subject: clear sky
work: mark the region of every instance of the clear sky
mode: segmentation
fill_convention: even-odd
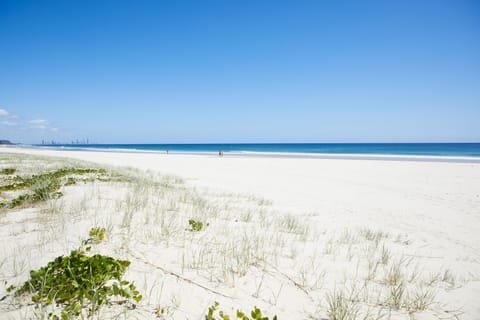
[[[39,143],[43,138],[67,142],[78,138],[100,143],[294,142],[480,142],[480,1],[444,0],[382,1],[261,1],[118,1],[45,1],[0,0],[0,138],[25,143]]]

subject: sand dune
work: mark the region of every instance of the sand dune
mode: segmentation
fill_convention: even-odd
[[[357,255],[368,256],[358,244],[385,235],[385,246],[390,245],[390,261],[407,257],[415,259],[412,265],[420,266],[423,277],[449,271],[455,279],[455,284],[432,284],[436,293],[434,302],[416,316],[420,318],[447,318],[480,319],[480,194],[480,163],[466,163],[398,161],[245,157],[227,156],[221,158],[216,156],[72,151],[61,151],[15,148],[9,148],[1,152],[72,158],[117,167],[130,167],[166,175],[176,175],[185,180],[185,185],[203,194],[209,194],[208,198],[224,196],[229,198],[225,202],[234,203],[237,199],[250,197],[269,204],[269,214],[292,218],[307,224],[311,229],[303,247],[298,246],[298,263],[318,253],[312,244],[322,240],[323,271],[326,275],[321,288],[310,288],[308,299],[286,285],[277,298],[284,305],[264,303],[268,299],[244,293],[253,290],[248,283],[239,284],[241,277],[227,291],[238,298],[240,305],[259,304],[259,299],[268,310],[292,319],[305,319],[314,315],[320,303],[319,319],[326,314],[325,294],[343,284],[348,286],[352,280],[340,282],[341,275],[330,275],[331,270],[342,269],[344,273],[354,273],[364,261],[359,258],[355,267],[351,257]],[[176,313],[173,318],[195,318],[205,309],[182,307],[188,309]],[[389,312],[383,316],[400,319],[407,318],[408,312],[400,308],[398,312]],[[149,246],[137,242],[138,255],[150,256]],[[192,295],[198,299],[198,305],[207,304],[207,298],[200,293],[192,291]],[[278,281],[261,275],[263,282],[273,288]],[[336,258],[332,260],[327,243],[345,259]],[[383,282],[374,279],[369,286],[371,293]],[[279,262],[274,269],[291,268],[290,262]],[[258,275],[251,275],[245,279],[260,279]],[[186,276],[195,279],[195,274],[186,272]],[[323,296],[313,303],[317,294]],[[149,262],[157,259],[151,255]]]

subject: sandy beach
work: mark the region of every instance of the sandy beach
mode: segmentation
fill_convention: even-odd
[[[85,204],[85,216],[63,217],[68,223],[54,238],[58,242],[46,241],[45,249],[29,252],[28,266],[13,277],[10,266],[13,249],[19,254],[38,241],[37,225],[25,217],[35,208],[19,208],[0,213],[0,224],[5,261],[1,268],[3,278],[11,283],[27,280],[28,268],[37,268],[73,246],[77,239],[87,232],[92,223],[100,225],[110,221],[112,237],[128,234],[131,241],[127,251],[118,249],[121,240],[97,249],[131,259],[132,265],[128,274],[143,292],[144,299],[135,311],[124,313],[133,318],[160,318],[154,311],[157,305],[165,306],[165,319],[203,319],[209,305],[218,300],[223,310],[249,309],[257,305],[269,315],[277,314],[280,319],[331,319],[331,300],[342,296],[355,315],[348,319],[480,319],[480,163],[283,158],[100,152],[46,150],[8,147],[0,149],[2,155],[28,155],[80,160],[120,170],[135,169],[138,174],[150,177],[176,176],[183,181],[179,190],[202,196],[211,206],[198,215],[195,201],[183,201],[178,212],[186,222],[191,215],[200,217],[209,224],[202,236],[187,232],[178,220],[171,221],[182,234],[156,238],[153,203],[163,206],[155,197],[159,190],[138,189],[145,197],[145,207],[136,208],[127,232],[123,224],[107,214],[121,216],[132,196],[124,185],[67,188],[59,200],[66,209],[89,197],[95,204]],[[243,247],[257,246],[256,253],[246,253],[251,261],[240,266],[233,263]],[[15,311],[4,301],[0,310],[7,318],[18,319],[32,310]],[[402,283],[406,290],[396,303],[393,291]],[[247,245],[242,242],[246,233],[256,234]],[[233,258],[223,270],[219,259]],[[116,205],[100,201],[116,197]],[[391,280],[395,271],[402,280]],[[14,243],[19,246],[9,250],[8,243]],[[37,240],[28,241],[29,234]],[[6,294],[2,287],[0,297]]]

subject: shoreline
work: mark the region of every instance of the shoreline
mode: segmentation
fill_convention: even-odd
[[[268,152],[246,151],[224,151],[223,156],[228,157],[263,158],[271,158],[314,159],[325,160],[329,159],[336,160],[368,160],[391,161],[430,162],[465,163],[480,163],[480,157],[466,156],[434,155],[417,155],[395,154],[378,154],[360,153],[356,154],[348,153],[312,153],[290,152]],[[133,149],[111,148],[86,148],[41,146],[19,145],[7,146],[9,148],[29,149],[40,150],[84,152],[94,152],[144,154],[175,155],[208,156],[218,156],[218,152],[208,151],[183,151],[167,150],[152,150]]]

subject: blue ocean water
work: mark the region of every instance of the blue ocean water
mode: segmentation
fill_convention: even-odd
[[[402,156],[422,156],[445,157],[467,157],[480,158],[480,143],[249,143],[245,144],[82,144],[35,145],[39,147],[60,148],[79,150],[86,150],[134,151],[155,152],[164,152],[168,151],[174,153],[217,153],[221,150],[226,154],[256,154],[271,155],[286,154],[325,155],[379,155]]]

